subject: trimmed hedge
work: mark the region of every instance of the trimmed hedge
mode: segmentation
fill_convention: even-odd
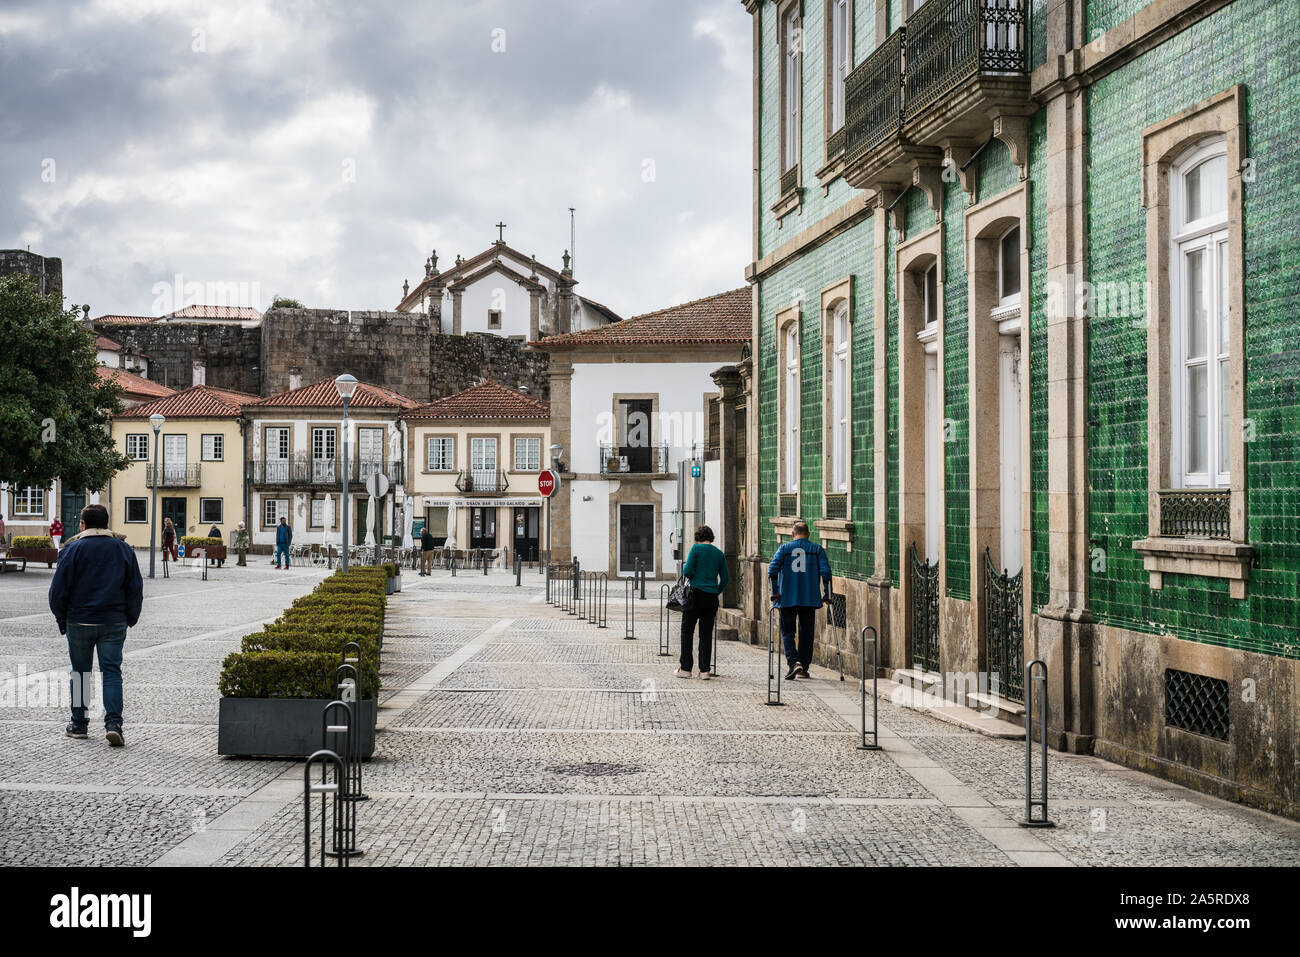
[[[219,686],[222,697],[311,698],[334,698],[337,667],[342,663],[342,648],[352,640],[361,646],[360,679],[362,697],[374,699],[381,685],[378,674],[386,603],[384,566],[356,568],[324,580],[311,594],[299,597],[276,622],[242,639],[240,652],[233,653],[224,660]]]
[[[54,548],[53,538],[49,536],[38,536],[15,536],[11,543],[11,547],[20,548]]]
[[[219,537],[199,536],[182,536],[179,543],[188,549],[194,547],[202,548],[207,547],[220,546],[224,544],[223,540]]]
[[[335,697],[336,670],[340,662],[339,652],[315,652],[284,650],[265,650],[231,653],[224,661],[219,686],[222,697],[331,699]],[[377,666],[371,661],[363,659],[359,672],[362,698],[375,698],[380,688]]]

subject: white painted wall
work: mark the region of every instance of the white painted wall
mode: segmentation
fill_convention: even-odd
[[[530,330],[530,292],[502,273],[490,273],[465,288],[462,294],[461,331],[465,333],[475,332],[488,333],[507,337],[520,335],[527,337]],[[502,310],[502,325],[500,329],[488,328],[488,311],[496,309]]]
[[[609,496],[617,484],[603,481],[575,481],[561,487],[560,494],[569,494],[571,511],[572,553],[579,559],[582,568],[595,572],[609,572]],[[592,497],[590,503],[582,500],[587,496]]]
[[[720,549],[724,549],[724,528],[722,516],[721,475],[721,463],[716,460],[704,462],[704,523],[713,530],[715,537],[714,545]]]

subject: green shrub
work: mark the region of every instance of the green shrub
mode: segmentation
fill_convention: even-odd
[[[219,537],[199,536],[182,536],[179,543],[188,549],[195,547],[202,548],[214,546],[220,546],[224,544],[223,540]]]
[[[219,688],[222,697],[261,698],[296,698],[333,699],[336,695],[336,670],[340,662],[338,653],[282,650],[267,650],[231,653],[223,662]],[[375,698],[381,686],[375,663],[363,657],[359,671],[362,698]]]
[[[44,536],[36,535],[34,536],[15,536],[11,542],[11,546],[17,548],[54,548],[53,539],[49,536]]]
[[[254,652],[272,650],[325,653],[335,655],[336,664],[341,663],[341,651],[348,642],[354,641],[361,646],[361,659],[377,665],[380,656],[378,643],[374,636],[360,633],[328,634],[310,631],[297,631],[278,628],[246,636],[242,639],[241,650],[245,652]]]

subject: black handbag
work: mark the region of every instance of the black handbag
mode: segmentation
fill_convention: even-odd
[[[669,609],[683,611],[689,608],[693,599],[694,591],[688,579],[684,575],[669,590],[666,604]]]

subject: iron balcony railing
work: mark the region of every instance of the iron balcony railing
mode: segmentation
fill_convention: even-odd
[[[1164,537],[1203,538],[1225,540],[1230,539],[1230,510],[1231,494],[1229,489],[1158,490],[1160,535]]]
[[[337,458],[314,458],[306,456],[298,456],[293,458],[257,460],[252,463],[250,478],[253,484],[273,486],[341,486],[343,475],[342,461]],[[375,460],[354,460],[348,475],[349,482],[361,486],[372,473],[383,471],[392,486],[403,481],[403,470],[401,461],[385,463]]]
[[[890,137],[898,135],[903,121],[903,50],[905,29],[901,28],[892,34],[865,60],[851,71],[846,80],[846,104],[845,139],[846,159],[850,161],[879,146]]]
[[[628,473],[632,474],[665,473],[669,472],[669,447],[665,444],[655,445],[616,446],[602,445],[599,449],[599,459],[601,474],[609,474]]]
[[[201,486],[201,466],[197,463],[172,463],[159,466],[146,465],[146,487],[193,488]],[[159,473],[162,481],[155,481]]]
[[[460,470],[456,483],[457,490],[466,493],[474,493],[483,494],[505,492],[508,487],[508,480],[505,472],[494,468]]]
[[[904,101],[909,119],[914,117],[942,99],[960,83],[979,73],[1024,74],[1027,70],[1027,24],[1025,0],[929,0],[906,22],[906,64]]]

